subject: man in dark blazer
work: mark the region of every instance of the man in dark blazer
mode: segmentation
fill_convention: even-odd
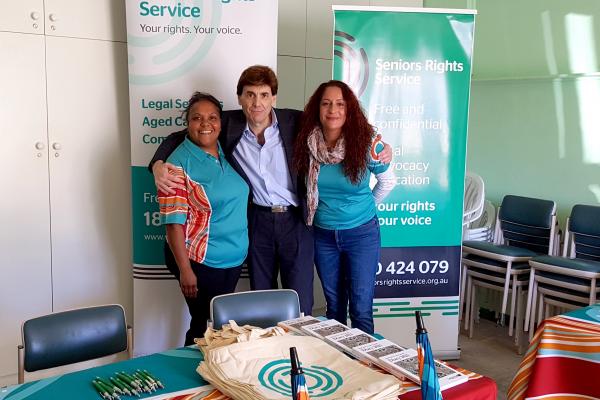
[[[305,224],[306,208],[304,180],[298,178],[291,168],[294,142],[301,112],[296,110],[274,108],[278,87],[276,75],[269,67],[254,65],[242,72],[237,87],[238,101],[243,110],[224,111],[222,119],[222,128],[219,140],[226,157],[233,167],[250,186],[250,194],[248,214],[250,239],[248,261],[251,289],[256,290],[278,288],[277,277],[280,272],[282,287],[296,290],[299,296],[301,311],[307,315],[312,315],[313,299],[313,240],[312,233]],[[174,187],[183,183],[168,172],[173,166],[164,162],[172,152],[184,139],[187,130],[170,134],[158,148],[149,166],[154,174],[157,188],[169,193]]]

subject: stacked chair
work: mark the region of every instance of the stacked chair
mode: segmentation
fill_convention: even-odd
[[[562,257],[545,255],[532,258],[529,262],[531,267],[529,280],[528,301],[528,307],[531,311],[526,317],[526,322],[529,326],[530,339],[533,335],[536,319],[536,302],[537,304],[537,323],[549,316],[549,307],[554,306],[562,308],[571,309],[587,306],[595,303],[600,289],[597,282],[600,278],[600,206],[575,205],[567,222],[563,248]]]
[[[496,217],[496,211],[494,206],[490,201],[486,200],[484,204],[483,212],[479,218],[473,221],[463,228],[463,240],[483,241],[492,242],[494,239],[493,235],[494,233],[494,225]]]
[[[464,208],[463,211],[463,239],[466,240],[470,230],[470,225],[481,217],[484,211],[485,201],[485,189],[483,180],[480,176],[471,172],[467,172],[465,176]]]
[[[465,303],[465,311],[463,317],[465,329],[469,329],[472,337],[474,319],[479,308],[476,301],[476,287],[483,287],[502,292],[502,305],[497,324],[503,325],[510,293],[511,301],[509,329],[509,336],[513,334],[516,311],[522,312],[520,295],[528,289],[529,266],[528,261],[541,254],[553,255],[557,238],[556,207],[555,202],[546,200],[510,195],[506,195],[503,200],[498,213],[494,243],[478,241],[463,241],[463,249],[461,287],[461,311]],[[517,325],[515,341],[518,345],[522,318],[516,317]]]

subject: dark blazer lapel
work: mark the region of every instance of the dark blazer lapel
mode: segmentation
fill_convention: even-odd
[[[252,187],[249,178],[243,170],[238,162],[233,155],[234,150],[241,138],[246,125],[246,120],[242,110],[232,110],[230,111],[225,111],[223,115],[222,128],[221,135],[224,135],[222,143],[223,148],[226,158],[240,176],[247,182],[252,190]]]
[[[225,150],[226,155],[232,155],[235,148],[239,142],[240,139],[246,126],[246,120],[242,110],[233,110],[231,111],[225,111],[223,120],[222,133],[220,134],[225,134]]]
[[[280,110],[274,109],[278,121],[280,137],[282,138],[288,168],[292,181],[293,187],[297,187],[297,177],[293,170],[292,157],[293,159],[293,149],[295,133],[294,131],[295,127],[293,117],[291,122],[290,119],[290,115],[286,113],[285,114]]]

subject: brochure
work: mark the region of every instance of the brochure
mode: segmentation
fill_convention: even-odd
[[[359,354],[361,358],[364,358],[377,365],[383,368],[383,362],[379,359],[384,356],[400,352],[407,349],[394,343],[389,340],[385,339],[381,339],[374,342],[365,344],[360,346],[354,347],[353,350]]]
[[[370,343],[377,341],[377,339],[357,328],[353,328],[346,331],[331,335],[325,337],[325,340],[341,350],[355,358],[369,362],[371,361],[367,359],[364,356],[357,352],[353,351],[355,347]]]
[[[304,316],[296,318],[279,322],[277,325],[285,329],[285,330],[294,332],[302,334],[307,334],[300,328],[303,326],[322,322],[322,321],[312,316]]]
[[[305,325],[300,328],[305,331],[305,332],[318,338],[323,339],[327,336],[341,332],[347,331],[351,328],[341,323],[336,320],[331,319],[329,320],[322,321],[316,324]]]
[[[418,359],[417,349],[406,349],[404,351],[380,357],[380,359],[385,366],[385,370],[400,378],[406,377],[420,385]],[[441,390],[446,389],[467,381],[469,377],[442,363],[435,359],[436,370]]]

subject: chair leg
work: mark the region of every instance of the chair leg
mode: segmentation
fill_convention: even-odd
[[[505,280],[503,296],[501,311],[498,320],[498,325],[503,327],[504,323],[504,314],[505,316],[508,300],[508,293],[510,285],[511,268],[512,262],[508,261],[506,269]]]
[[[525,312],[525,316],[524,329],[526,332],[529,328],[529,322],[531,315],[531,311],[532,299],[534,292],[533,288],[535,281],[535,269],[531,266],[527,295],[527,300]]]
[[[517,294],[516,317],[516,323],[514,339],[515,344],[519,347],[521,334],[523,326],[523,318],[522,314],[523,308],[522,300],[523,290],[521,286],[516,288]]]
[[[515,315],[515,305],[517,293],[516,287],[517,289],[517,276],[513,274],[512,281],[511,306],[510,316],[509,327],[509,336],[513,336],[514,323]]]
[[[24,348],[21,344],[18,347],[18,384],[20,384],[24,383]]]
[[[535,315],[537,296],[538,298],[537,287],[537,282],[534,281],[533,287],[532,290],[534,292],[531,298],[530,314],[529,321],[529,341],[531,341],[533,337],[535,325],[536,315]]]
[[[127,326],[127,347],[128,357],[129,359],[133,358],[133,329],[131,326]]]
[[[469,338],[471,339],[473,336],[474,322],[476,318],[476,312],[477,314],[479,308],[477,304],[476,291],[477,293],[477,285],[472,284],[471,303],[470,311],[471,313],[469,320]]]
[[[472,306],[471,303],[471,295],[473,288],[473,284],[471,276],[467,276],[467,281],[466,286],[467,284],[466,292],[465,301],[464,326],[465,330],[469,329],[470,310]]]
[[[459,300],[459,321],[462,321],[463,313],[463,307],[466,303],[465,298],[465,293],[464,293],[466,285],[466,274],[467,266],[463,263],[461,263],[461,284]]]
[[[537,325],[539,326],[544,319],[544,314],[543,316],[544,308],[544,295],[540,293],[538,309],[537,314]]]
[[[596,278],[592,278],[591,280],[590,295],[589,301],[589,305],[591,305],[595,304],[596,300]]]

